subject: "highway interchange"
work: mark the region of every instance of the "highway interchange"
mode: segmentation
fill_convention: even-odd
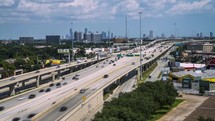
[[[45,87],[39,88],[33,91],[28,92],[17,97],[11,99],[5,102],[0,103],[0,107],[4,107],[4,110],[0,111],[0,119],[6,121],[20,118],[20,120],[24,120],[28,119],[44,110],[44,108],[52,110],[48,111],[45,115],[39,119],[41,120],[52,121],[58,119],[63,113],[67,113],[67,111],[59,111],[64,106],[69,109],[69,108],[73,109],[76,104],[81,102],[83,96],[87,97],[89,95],[93,93],[98,89],[106,85],[116,78],[132,69],[133,68],[137,68],[139,65],[139,57],[124,57],[116,61],[114,57],[110,58],[110,59],[103,61],[98,64],[89,67],[85,69],[78,72],[73,73],[65,77],[65,79],[58,81],[54,85],[49,84]],[[153,53],[155,56],[147,60],[143,58],[143,63],[146,63],[157,56],[168,48],[163,48],[168,46],[163,46],[162,48],[158,48],[159,45],[151,47],[143,49],[143,54],[146,54],[145,57],[149,57]],[[36,96],[31,99],[27,99],[32,93]],[[83,93],[79,93],[81,89],[88,89]],[[109,76],[107,78],[103,78],[105,74]],[[77,79],[73,79],[77,73]],[[110,64],[111,60],[116,62]],[[50,91],[45,92],[49,87]],[[157,52],[153,52],[156,48]],[[132,62],[136,62],[133,66]],[[169,48],[172,45],[168,45]],[[43,89],[43,92],[39,92]],[[112,64],[116,64],[115,66]]]

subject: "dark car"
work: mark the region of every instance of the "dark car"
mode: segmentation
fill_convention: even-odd
[[[37,96],[35,94],[31,94],[31,96],[30,94],[28,98],[31,99],[35,98]]]
[[[106,74],[102,77],[104,78],[108,78],[108,75]]]
[[[48,88],[44,91],[46,92],[50,92],[51,90],[52,89]]]
[[[116,64],[113,64],[113,66],[116,66]]]
[[[79,80],[79,78],[75,76],[71,79],[75,80]]]
[[[87,89],[82,89],[81,88],[80,93],[84,93],[86,90]]]
[[[36,71],[35,72],[35,73],[39,73],[41,71],[38,70]]]
[[[61,113],[62,112],[67,110],[67,107],[64,106],[60,108]]]

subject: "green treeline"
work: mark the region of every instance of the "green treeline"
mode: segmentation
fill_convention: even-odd
[[[119,98],[115,98],[110,102],[106,102],[103,109],[101,113],[97,113],[95,116],[94,121],[145,121],[153,117],[151,116],[156,113],[156,111],[167,105],[171,105],[174,103],[175,99],[178,94],[177,92],[171,83],[167,83],[159,81],[155,81],[157,82],[147,82],[142,84],[135,90],[133,92],[120,94]]]

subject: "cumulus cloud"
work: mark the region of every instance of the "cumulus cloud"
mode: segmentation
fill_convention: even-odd
[[[171,7],[168,12],[174,14],[185,14],[189,12],[195,12],[199,10],[204,10],[208,8],[207,6],[211,3],[212,0],[203,0],[199,1],[189,2],[184,2],[184,1],[177,4],[173,6],[172,5],[172,9]]]
[[[14,0],[1,0],[0,3],[0,7],[2,6],[9,7],[7,6],[11,6],[16,3],[15,2]]]
[[[200,12],[198,11],[212,10],[209,12],[214,12],[214,5],[215,3],[210,0],[197,0],[192,2],[187,0],[0,0],[0,21],[6,21],[4,22],[17,21],[15,20],[22,21],[35,21],[47,21],[66,20],[64,19],[71,20],[80,20],[109,19],[113,19],[117,17],[124,16],[122,17],[128,16],[134,19],[138,19],[139,15],[138,12],[141,11],[143,12],[142,17],[161,17],[166,16],[170,14],[174,15],[191,13]],[[6,18],[15,18],[9,20]]]

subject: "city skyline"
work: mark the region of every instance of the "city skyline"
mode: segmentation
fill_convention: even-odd
[[[99,0],[58,0],[0,0],[0,39],[17,39],[22,36],[30,36],[38,39],[43,38],[47,35],[65,35],[70,33],[69,30],[71,26],[71,21],[73,24],[73,31],[79,31],[84,32],[84,28],[94,32],[99,31],[100,33],[103,31],[108,32],[109,30],[114,33],[115,36],[125,36],[125,19],[127,16],[128,30],[128,37],[139,37],[139,11],[143,11],[142,18],[142,33],[147,35],[151,29],[154,37],[159,36],[164,33],[166,37],[174,34],[177,36],[196,36],[197,33],[203,33],[203,36],[209,36],[211,32],[215,33],[215,23],[213,22],[215,18],[215,1],[209,0],[159,0],[161,1],[153,0],[126,0],[122,1],[118,0],[109,0],[111,1]]]

